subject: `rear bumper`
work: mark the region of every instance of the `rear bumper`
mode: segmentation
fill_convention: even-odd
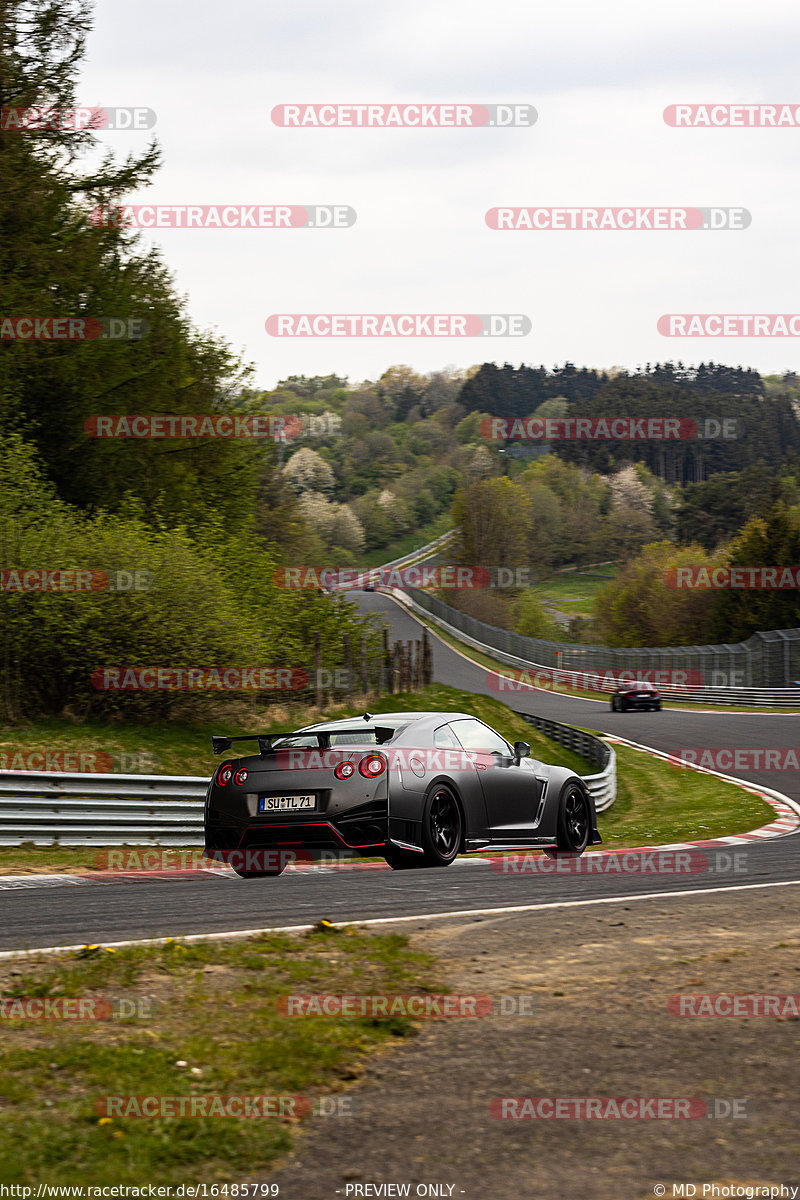
[[[205,850],[301,848],[322,850],[381,851],[389,842],[388,803],[384,801],[375,801],[347,810],[333,818],[320,814],[303,819],[295,815],[279,816],[273,814],[262,820],[250,817],[237,820],[229,813],[222,813],[208,805],[205,822]]]

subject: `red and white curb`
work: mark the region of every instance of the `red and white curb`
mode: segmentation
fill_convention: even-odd
[[[800,803],[775,790],[695,764],[690,764],[677,757],[614,735],[602,734],[603,740],[613,744],[618,744],[650,755],[683,770],[692,770],[711,775],[737,786],[755,795],[772,807],[776,814],[776,819],[766,825],[742,834],[712,839],[706,839],[641,848],[665,850],[688,849],[744,845],[790,834],[800,829]]]

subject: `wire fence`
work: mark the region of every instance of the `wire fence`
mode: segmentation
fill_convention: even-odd
[[[716,688],[800,688],[800,628],[758,632],[742,643],[683,647],[617,648],[531,638],[487,624],[463,613],[422,590],[408,587],[402,590],[422,609],[478,642],[529,663],[562,670],[603,676],[629,672],[642,681],[652,674],[654,683],[677,686],[686,690]]]

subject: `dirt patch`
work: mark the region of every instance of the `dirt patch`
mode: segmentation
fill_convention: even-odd
[[[607,1200],[674,1194],[673,1183],[694,1183],[702,1199],[702,1183],[800,1184],[797,1078],[798,1019],[773,1017],[678,1017],[668,1010],[669,997],[681,993],[800,993],[800,917],[796,887],[661,900],[657,899],[422,924],[413,935],[414,946],[440,955],[440,972],[454,992],[526,997],[528,1015],[442,1020],[424,1025],[419,1037],[370,1062],[352,1095],[355,1118],[334,1119],[303,1134],[295,1154],[268,1178],[290,1197],[313,1198],[404,1194],[364,1189],[366,1184],[408,1184],[413,1197],[420,1185],[439,1185],[430,1195],[501,1200],[517,1197]],[[743,1116],[679,1120],[499,1120],[490,1114],[492,1099],[522,1097],[680,1097],[734,1103]]]

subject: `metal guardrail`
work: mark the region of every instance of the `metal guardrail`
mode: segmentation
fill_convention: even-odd
[[[694,704],[718,704],[751,707],[780,707],[800,710],[800,688],[777,689],[740,687],[730,688],[707,688],[693,687],[677,688],[659,685],[658,690],[663,697],[672,700],[679,700]]]
[[[102,775],[2,772],[0,776],[0,845],[67,845],[71,846],[162,845],[194,846],[203,844],[203,803],[209,780],[201,777]],[[593,795],[598,813],[609,808],[616,795],[615,751],[593,735],[541,718],[518,714],[563,746],[569,747],[604,769],[598,774],[583,777]]]
[[[541,688],[549,681],[548,690],[565,692],[571,687],[589,691],[584,684],[596,681],[598,693],[609,695],[619,686],[605,682],[604,674],[554,667],[524,659],[476,639],[420,604],[405,591],[397,588],[383,589],[426,622],[430,622],[461,642],[500,662],[531,674],[531,682],[535,687],[535,674],[540,671],[542,679]],[[658,683],[658,691],[664,698],[699,704],[723,704],[758,707],[762,706],[800,708],[800,688],[698,687],[688,686],[672,687]],[[631,668],[626,668],[634,678],[637,672]],[[583,683],[570,682],[578,676]],[[509,687],[508,691],[519,691],[518,687]]]
[[[207,778],[100,774],[89,777],[78,773],[43,773],[2,772],[0,776],[0,845],[13,846],[30,843],[34,845],[171,845],[190,846],[203,844],[203,802],[209,782]]]
[[[339,592],[354,590],[362,586],[366,577],[373,571],[378,578],[378,573],[412,566],[422,562],[435,555],[454,537],[456,530],[452,529],[424,546],[419,547],[403,556],[375,567],[351,568],[358,578],[337,583],[335,587],[326,587],[322,590]]]
[[[380,569],[396,567],[412,563],[428,556],[436,551],[454,537],[456,530],[452,528],[433,541],[422,546],[397,559],[381,564]]]

